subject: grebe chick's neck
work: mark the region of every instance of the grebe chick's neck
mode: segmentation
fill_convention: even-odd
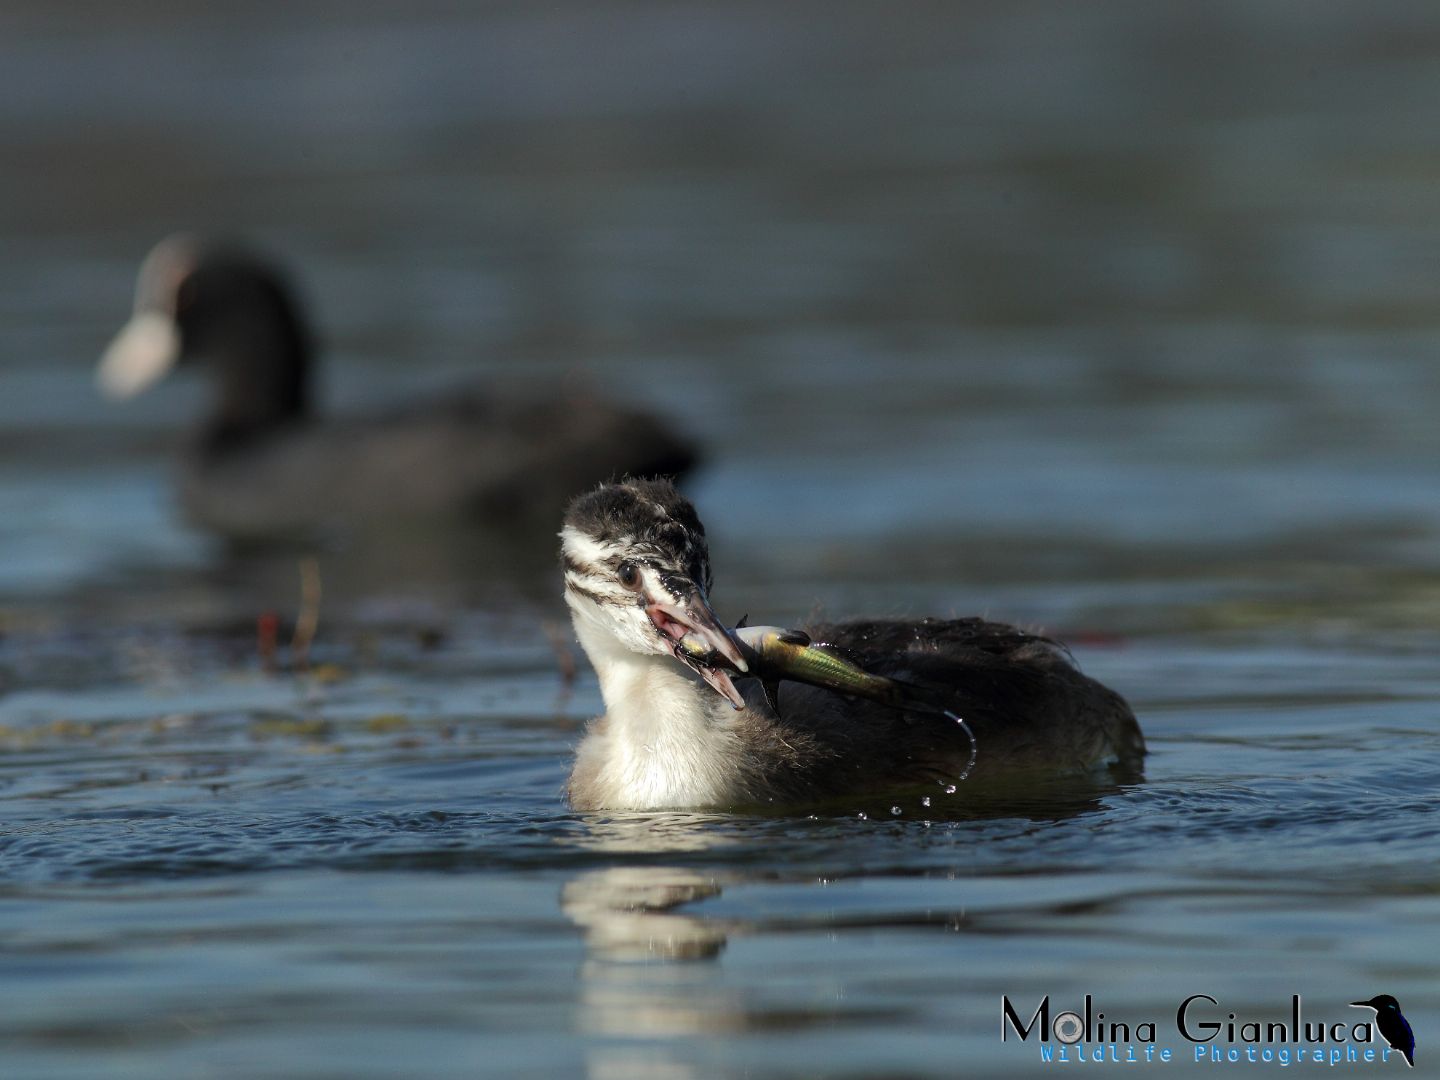
[[[722,714],[731,708],[674,661],[665,657],[618,657],[586,647],[598,674],[606,711],[593,725],[580,748],[570,783],[570,799],[577,808],[670,809],[731,804],[743,798],[737,742]]]
[[[1046,638],[982,619],[854,621],[813,628],[812,636],[841,648],[870,673],[930,688],[942,696],[946,709],[914,710],[788,682],[776,703],[750,680],[743,695],[731,678],[750,674],[745,654],[709,606],[711,575],[705,531],[693,508],[668,481],[633,480],[603,486],[571,502],[561,534],[566,599],[579,641],[596,670],[607,712],[592,723],[579,748],[567,791],[575,809],[731,808],[752,805],[796,805],[841,797],[941,790],[954,794],[956,778],[967,773],[977,741],[980,763],[991,771],[1081,771],[1112,763],[1136,763],[1144,753],[1143,738],[1128,706],[1117,694],[1079,672],[1061,647]],[[694,661],[698,653],[714,657],[714,665]],[[969,732],[945,713],[965,718]]]

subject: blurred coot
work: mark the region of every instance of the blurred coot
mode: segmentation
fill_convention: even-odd
[[[529,523],[553,525],[570,497],[619,474],[680,476],[696,461],[695,448],[651,415],[573,390],[541,396],[459,389],[446,396],[359,419],[320,419],[312,408],[313,346],[306,322],[285,276],[267,261],[239,247],[174,235],[156,246],[141,265],[134,315],[105,351],[96,374],[101,390],[116,398],[137,394],[177,365],[204,368],[216,386],[212,407],[182,457],[180,488],[182,508],[193,522],[240,541],[306,536],[338,528],[349,533],[420,520],[461,518],[506,531]]]

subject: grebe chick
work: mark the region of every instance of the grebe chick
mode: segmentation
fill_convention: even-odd
[[[565,593],[578,639],[597,673],[606,710],[581,741],[567,788],[576,810],[718,808],[815,803],[839,798],[952,792],[978,746],[973,777],[1086,771],[1110,763],[1135,765],[1146,750],[1133,712],[1119,695],[1079,672],[1058,643],[1015,628],[979,619],[865,620],[805,626],[811,638],[844,649],[868,673],[943,690],[948,708],[974,731],[974,745],[960,724],[932,710],[909,710],[790,681],[781,684],[776,708],[753,678],[738,688],[731,677],[748,671],[741,651],[709,605],[711,574],[705,531],[692,505],[667,481],[633,480],[601,487],[572,501],[561,532]],[[682,663],[698,637],[731,669]]]
[[[313,348],[301,307],[286,277],[266,260],[239,248],[177,234],[157,244],[140,268],[133,316],[102,356],[96,379],[106,395],[120,399],[140,392],[177,366],[204,369],[216,388],[212,408],[182,460],[179,501],[192,522],[239,540],[267,540],[334,531],[349,535],[403,527],[416,519],[469,521],[513,531],[553,521],[576,492],[627,470],[679,475],[694,462],[695,448],[648,414],[579,392],[505,395],[462,386],[440,398],[363,417],[324,421],[312,409]]]

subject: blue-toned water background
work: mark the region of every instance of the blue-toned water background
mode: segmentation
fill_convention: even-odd
[[[1190,1060],[1172,1022],[1183,997],[1206,992],[1243,1018],[1286,1019],[1295,993],[1315,1019],[1363,1020],[1346,1002],[1389,992],[1412,1019],[1423,1073],[1440,1054],[1440,736],[1440,10],[1426,3],[821,3],[249,4],[224,11],[166,2],[54,5],[11,0],[0,20],[0,1073],[22,1077],[690,1077],[1050,1075],[1033,1043],[1000,1042],[1000,998],[1159,1022],[1159,1041]],[[299,559],[235,555],[180,522],[170,502],[170,455],[204,402],[204,386],[179,379],[122,408],[96,398],[90,368],[129,307],[137,260],[178,227],[241,234],[285,260],[302,283],[325,344],[325,406],[351,412],[469,380],[554,386],[576,380],[664,413],[707,448],[691,489],[710,530],[721,615],[793,623],[811,613],[985,613],[1065,636],[1083,667],[1131,700],[1152,746],[1141,784],[1048,787],[935,818],[570,814],[560,796],[571,746],[600,701],[587,668],[567,686],[568,632],[545,537],[525,557],[461,536],[397,552],[328,551],[317,563],[325,595],[309,673],[265,670],[255,619],[300,607]]]

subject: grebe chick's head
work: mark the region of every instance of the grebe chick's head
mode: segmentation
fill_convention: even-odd
[[[678,645],[687,636],[700,638],[741,673],[747,666],[731,635],[712,610],[707,597],[712,581],[705,531],[692,505],[666,480],[631,480],[603,485],[571,502],[561,533],[566,600],[583,643],[598,669],[603,660],[596,650],[674,657],[696,670],[708,684],[738,708],[744,703],[726,671],[696,662]]]

